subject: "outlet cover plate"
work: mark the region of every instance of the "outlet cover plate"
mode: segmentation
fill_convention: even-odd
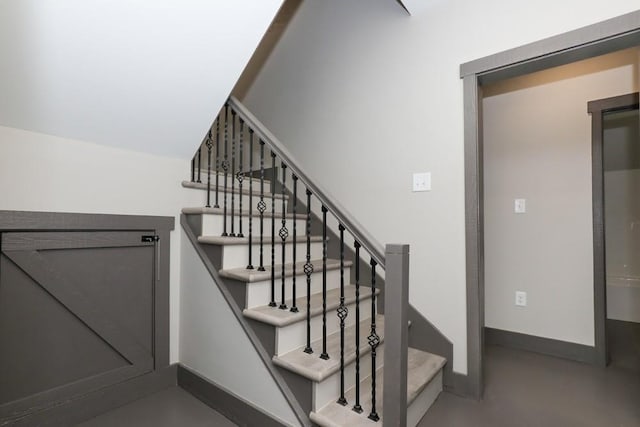
[[[421,173],[413,173],[413,183],[412,192],[422,192],[431,190],[431,172],[425,172]]]

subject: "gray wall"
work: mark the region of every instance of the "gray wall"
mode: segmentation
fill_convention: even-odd
[[[638,8],[637,0],[619,0],[607,2],[581,0],[522,2],[503,0],[478,1],[470,0],[424,1],[411,17],[393,0],[305,0],[243,101],[292,152],[309,173],[382,242],[405,242],[411,245],[410,302],[454,343],[454,371],[466,373],[466,314],[463,127],[462,83],[459,78],[459,67],[462,63],[629,12]],[[427,193],[411,193],[412,172],[432,172],[433,190]]]
[[[588,101],[637,91],[637,50],[631,49],[606,56],[592,59],[502,82],[485,88],[483,104],[484,123],[485,207],[485,325],[493,328],[588,345],[594,345],[593,306],[593,254],[591,178],[591,118],[587,112]],[[527,212],[523,214],[514,213],[514,198],[526,198]],[[515,301],[516,290],[527,292],[528,302],[527,307],[516,307]]]

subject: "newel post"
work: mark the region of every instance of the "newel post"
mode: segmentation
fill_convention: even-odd
[[[408,302],[409,280],[409,244],[387,244],[385,250],[385,300],[384,304],[385,326],[385,334],[383,392],[383,427],[405,427],[407,420],[407,359],[408,337]]]

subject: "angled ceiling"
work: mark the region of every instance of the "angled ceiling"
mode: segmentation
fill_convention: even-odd
[[[187,158],[191,156],[218,110],[224,102],[282,3],[282,0],[244,0],[224,1],[172,0],[3,0],[0,7],[0,125],[163,155]]]

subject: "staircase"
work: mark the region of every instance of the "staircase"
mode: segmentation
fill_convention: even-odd
[[[259,342],[296,401],[291,403],[300,408],[307,418],[300,422],[305,425],[336,426],[416,425],[442,390],[442,371],[446,361],[442,357],[405,346],[409,325],[404,314],[385,318],[384,296],[400,286],[389,279],[409,271],[389,272],[388,257],[365,232],[315,185],[309,181],[286,150],[237,100],[230,97],[192,161],[192,180],[183,183],[184,187],[204,192],[205,206],[183,208],[183,224],[194,241],[207,255],[218,274],[218,286],[223,287],[254,332]],[[398,376],[390,371],[385,374],[385,357],[407,361],[391,365],[401,367]],[[399,387],[406,392],[406,398],[393,392]],[[385,419],[385,408],[394,413]],[[388,340],[394,340],[391,348],[386,347]],[[398,403],[407,407],[398,411]]]

